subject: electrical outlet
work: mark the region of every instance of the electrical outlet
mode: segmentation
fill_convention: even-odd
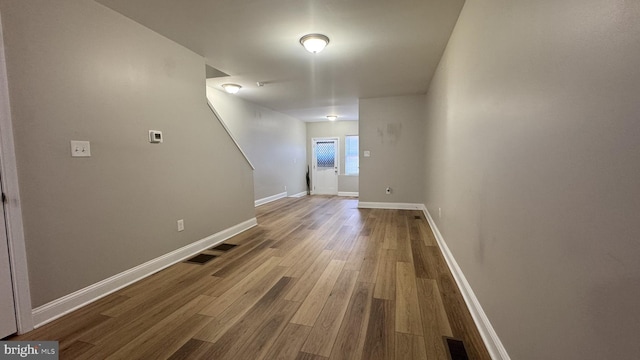
[[[441,208],[438,208],[438,218],[441,219],[441,215],[442,211]]]
[[[180,232],[184,230],[184,221],[185,220],[181,219],[177,221],[177,230]]]
[[[287,187],[285,184],[284,189],[285,193],[287,191]]]
[[[389,187],[388,186],[385,190],[386,194],[391,194],[391,188]]]

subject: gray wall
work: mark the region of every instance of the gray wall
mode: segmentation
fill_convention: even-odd
[[[424,141],[423,137],[424,129],[424,95],[411,95],[405,96],[365,99],[360,99],[359,106],[360,119],[359,123],[360,139],[360,202],[414,203],[422,203],[424,183]],[[391,187],[393,192],[389,195],[385,194],[386,187]],[[370,157],[363,157],[363,151],[370,150]]]
[[[512,359],[635,359],[640,351],[640,312],[638,306],[640,295],[640,100],[640,2],[616,0],[527,1],[467,0],[463,11],[430,88],[427,99],[425,202]],[[438,208],[442,209],[442,219],[438,219]]]
[[[350,135],[359,135],[358,121],[324,121],[322,122],[312,122],[306,123],[306,134],[307,160],[307,164],[312,165],[312,139],[324,137],[338,137],[340,142],[339,144],[340,158],[340,173],[338,177],[338,192],[358,192],[358,188],[359,176],[345,175],[345,136]]]
[[[92,1],[86,0],[49,1],[45,0],[16,1],[2,0],[0,4],[5,39],[10,95],[33,306],[41,305],[254,217],[252,176],[250,168],[206,104],[204,58]],[[91,140],[92,158],[70,158],[70,140]],[[162,130],[165,138],[164,144],[148,144],[149,129]],[[177,233],[177,219],[185,219],[185,231]]]
[[[219,90],[207,86],[207,96],[255,168],[254,174],[255,200],[261,199],[284,192],[285,188],[289,195],[306,192],[306,170],[305,123],[297,119],[244,100]]]

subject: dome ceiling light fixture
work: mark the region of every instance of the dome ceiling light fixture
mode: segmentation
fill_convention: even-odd
[[[336,115],[329,115],[327,116],[326,116],[328,120],[333,121],[334,121],[339,117]]]
[[[300,42],[306,50],[314,54],[319,52],[323,50],[327,46],[329,42],[329,38],[325,35],[319,34],[308,34],[300,38]]]
[[[237,84],[227,83],[221,85],[224,90],[228,93],[231,94],[235,94],[243,87]]]

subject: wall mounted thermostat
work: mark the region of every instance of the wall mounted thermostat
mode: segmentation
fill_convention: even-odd
[[[149,130],[149,142],[152,143],[162,143],[163,141],[162,131],[153,130]]]

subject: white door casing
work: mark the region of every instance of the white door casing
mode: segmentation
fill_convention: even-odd
[[[338,178],[340,166],[339,161],[339,138],[312,138],[312,194],[338,195]]]
[[[17,167],[10,107],[9,100],[9,94],[3,37],[1,15],[0,17],[0,168],[2,189],[6,200],[3,205],[3,212],[0,218],[2,225],[0,240],[2,249],[0,256],[4,259],[0,261],[2,268],[1,273],[9,275],[11,287],[6,287],[13,300],[14,312],[14,324],[19,334],[32,330],[34,326],[27,263],[26,249],[25,245]],[[9,270],[5,271],[4,264],[9,266]],[[3,286],[1,291],[4,297],[5,290]],[[3,253],[9,259],[5,262]],[[3,316],[6,311],[2,310]]]
[[[2,211],[2,216],[0,216],[0,339],[17,332],[17,327],[13,289],[10,265],[8,244],[7,240],[5,219],[4,215],[4,211]]]

